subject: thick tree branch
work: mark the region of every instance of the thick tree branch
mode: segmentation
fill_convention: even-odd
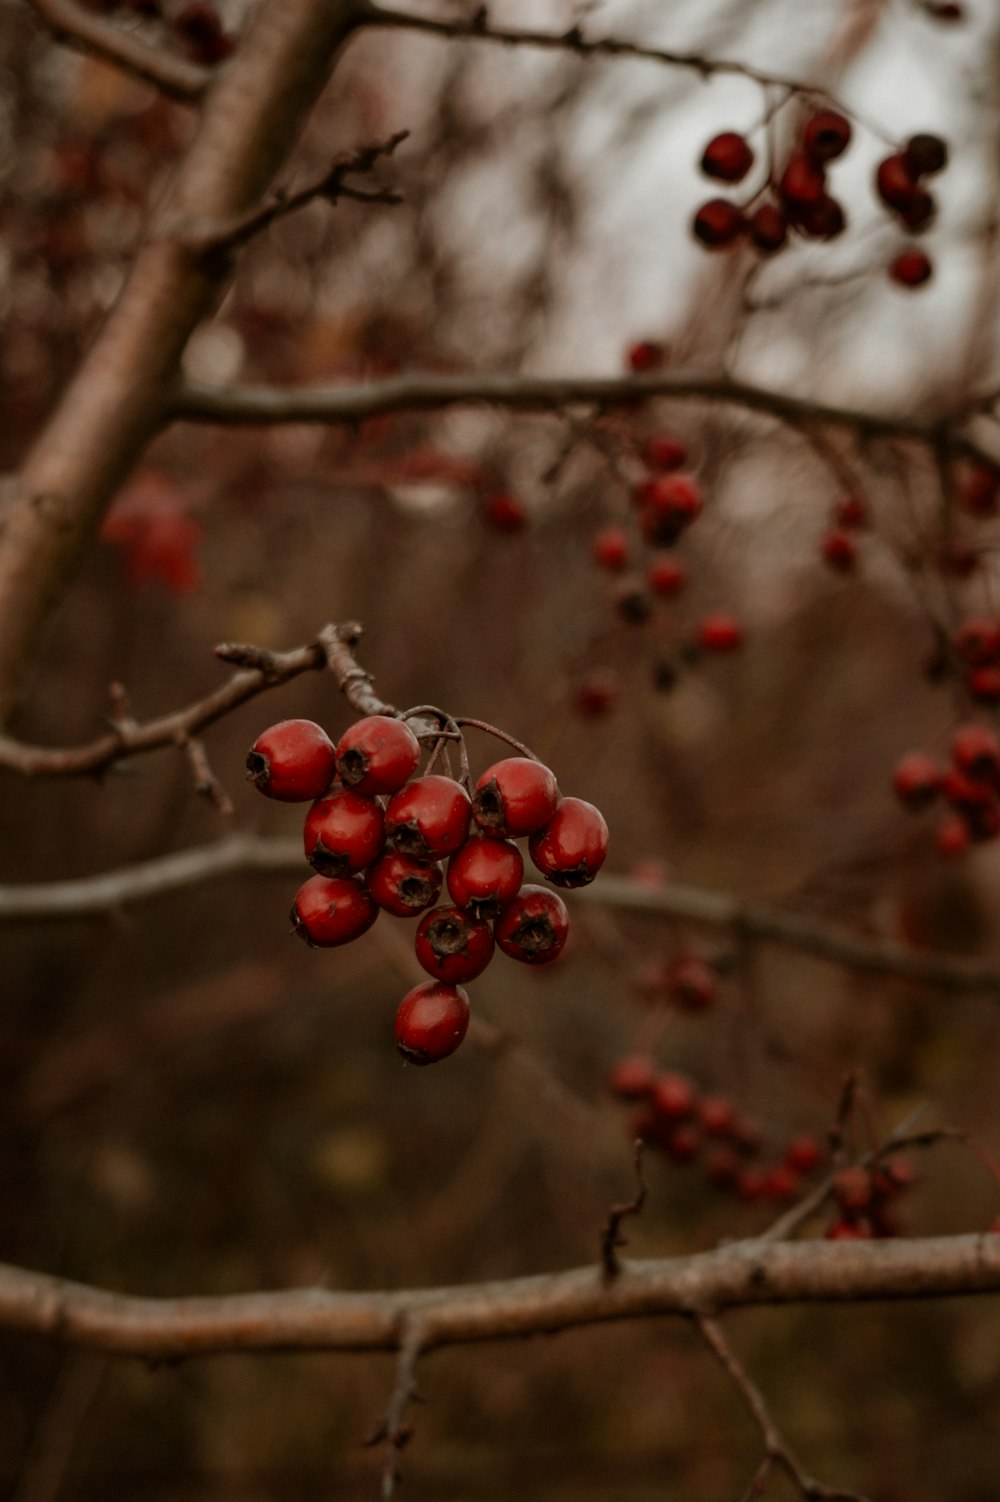
[[[168,1359],[235,1351],[318,1350],[337,1351],[398,1350],[410,1330],[420,1329],[420,1350],[556,1332],[592,1324],[659,1315],[697,1316],[745,1306],[911,1299],[1000,1292],[1000,1235],[983,1234],[875,1242],[732,1243],[717,1250],[684,1257],[626,1263],[610,1282],[596,1266],[506,1281],[396,1292],[338,1293],[319,1288],[213,1297],[170,1299],[136,1298],[0,1264],[0,1328],[32,1333],[60,1343],[149,1359]]]
[[[835,427],[854,431],[861,439],[898,438],[989,461],[992,457],[959,431],[965,414],[956,414],[949,422],[826,404],[729,378],[722,374],[683,370],[666,370],[638,376],[554,377],[484,374],[410,374],[354,385],[284,390],[266,387],[219,388],[193,383],[181,388],[170,405],[176,419],[223,424],[271,424],[289,422],[348,423],[387,413],[441,409],[452,405],[483,404],[530,411],[544,411],[582,404],[600,408],[652,397],[713,402],[759,412],[795,428]]]
[[[71,0],[28,0],[57,40],[110,63],[130,74],[156,86],[163,93],[182,102],[194,102],[202,96],[212,78],[211,70],[148,45],[136,36],[82,8]]]

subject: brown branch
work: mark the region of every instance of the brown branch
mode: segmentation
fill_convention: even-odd
[[[953,414],[948,421],[829,405],[714,373],[672,369],[635,376],[574,377],[489,374],[409,374],[353,385],[308,387],[288,390],[266,387],[220,387],[191,383],[180,388],[169,407],[175,419],[199,422],[258,425],[290,422],[351,423],[377,415],[405,411],[429,411],[462,404],[486,404],[527,411],[547,411],[581,404],[599,408],[652,397],[713,402],[759,412],[796,429],[831,427],[851,430],[862,439],[900,439],[996,464],[996,459],[959,431],[966,413]]]
[[[644,1145],[641,1139],[637,1139],[634,1145],[633,1163],[636,1191],[631,1201],[614,1205],[610,1211],[600,1241],[601,1262],[606,1282],[615,1279],[621,1273],[621,1264],[617,1251],[628,1244],[627,1239],[621,1233],[621,1225],[624,1219],[641,1214],[647,1198],[647,1187],[643,1174],[643,1155]]]
[[[199,1298],[163,1299],[133,1297],[10,1266],[0,1265],[0,1327],[34,1334],[62,1344],[151,1359],[173,1359],[234,1351],[321,1350],[352,1352],[399,1349],[406,1330],[419,1324],[422,1350],[556,1332],[587,1325],[660,1315],[690,1316],[738,1307],[871,1300],[904,1300],[1000,1292],[1000,1235],[970,1235],[868,1242],[739,1242],[693,1256],[625,1263],[618,1277],[608,1284],[597,1266],[498,1282],[393,1292],[339,1293],[320,1288]]]
[[[101,59],[153,85],[166,95],[181,102],[193,103],[203,95],[213,76],[211,70],[149,45],[136,36],[84,9],[71,0],[28,0],[50,29],[56,40]]]
[[[695,1321],[704,1339],[726,1372],[750,1413],[761,1434],[765,1449],[765,1460],[782,1467],[805,1498],[812,1502],[868,1502],[861,1494],[826,1486],[807,1473],[778,1428],[763,1396],[733,1352],[716,1320],[700,1314]]]
[[[416,1366],[424,1347],[424,1333],[420,1321],[407,1321],[400,1337],[396,1382],[385,1414],[373,1432],[364,1442],[368,1447],[383,1443],[386,1447],[386,1457],[382,1477],[381,1496],[384,1502],[389,1502],[402,1478],[401,1453],[412,1438],[413,1432],[412,1426],[406,1422],[406,1412],[412,1402],[421,1400],[415,1378]]]

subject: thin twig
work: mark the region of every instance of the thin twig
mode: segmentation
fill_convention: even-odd
[[[389,1502],[402,1478],[401,1453],[413,1436],[412,1425],[406,1422],[406,1412],[412,1402],[423,1401],[417,1388],[415,1378],[416,1366],[423,1349],[423,1329],[419,1321],[408,1320],[400,1340],[396,1380],[386,1412],[374,1431],[364,1442],[368,1447],[383,1443],[386,1447],[386,1457],[382,1473],[381,1496],[384,1502]]]
[[[184,103],[194,103],[203,95],[212,78],[212,71],[159,48],[153,48],[138,37],[68,0],[29,0],[34,9],[50,28],[56,40],[101,59],[154,86],[169,97]]]
[[[611,1281],[620,1275],[622,1270],[617,1251],[629,1243],[621,1233],[621,1224],[627,1217],[639,1215],[644,1207],[647,1196],[647,1187],[643,1174],[643,1155],[644,1145],[641,1139],[636,1139],[634,1146],[633,1166],[636,1185],[636,1191],[631,1201],[611,1207],[606,1225],[602,1233],[600,1246],[602,1267],[606,1281]]]

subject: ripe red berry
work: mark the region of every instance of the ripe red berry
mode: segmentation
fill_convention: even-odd
[[[918,751],[905,754],[896,765],[893,775],[893,789],[896,795],[905,806],[912,809],[921,809],[934,800],[942,789],[943,773],[933,758],[925,753]]]
[[[971,842],[971,834],[965,821],[960,816],[956,815],[943,820],[935,832],[935,843],[940,854],[947,857],[956,857],[965,853]]]
[[[346,730],[336,747],[336,767],[342,783],[360,793],[371,796],[395,792],[407,782],[417,767],[420,756],[419,743],[406,722],[400,719],[382,715],[372,715],[359,720]]]
[[[261,793],[276,800],[289,802],[310,801],[325,792],[334,776],[334,746],[323,729],[310,720],[290,719],[274,725],[262,733],[253,744],[246,759],[247,777]]]
[[[377,859],[385,843],[385,831],[382,809],[375,800],[349,789],[341,789],[317,800],[312,806],[306,818],[304,828],[304,845],[306,858],[315,869],[327,876],[344,876],[362,871]]]
[[[584,675],[575,686],[573,692],[573,706],[578,713],[587,718],[597,718],[608,714],[614,709],[620,697],[621,687],[618,675],[611,669],[596,668]]]
[[[880,162],[876,170],[875,183],[877,194],[886,206],[898,211],[904,208],[912,201],[917,190],[916,180],[905,157],[900,153],[894,153]]]
[[[796,1197],[800,1188],[799,1176],[791,1166],[786,1163],[777,1165],[766,1171],[761,1189],[761,1198],[777,1204],[787,1203]]]
[[[694,1112],[697,1102],[697,1090],[691,1081],[684,1075],[674,1072],[664,1072],[656,1076],[650,1096],[652,1108],[658,1117],[671,1122],[688,1117]]]
[[[555,775],[542,763],[526,757],[511,757],[494,764],[483,773],[477,782],[472,801],[473,816],[480,827],[500,837],[514,838],[533,833],[547,824],[554,814],[559,797]]]
[[[905,227],[915,233],[922,231],[930,225],[936,216],[937,206],[935,199],[924,187],[918,185],[914,187],[911,197],[897,209],[898,216]]]
[[[537,868],[556,886],[562,888],[577,888],[587,885],[594,879],[604,862],[608,849],[608,828],[603,816],[595,806],[581,799],[566,797],[560,799],[550,821],[529,838],[529,852]]]
[[[663,598],[673,597],[682,590],[687,581],[687,572],[682,563],[673,557],[663,557],[650,564],[646,578],[647,586],[652,593]]]
[[[648,439],[643,451],[643,459],[647,466],[654,471],[669,472],[682,468],[688,459],[688,450],[684,443],[667,434],[654,434]]]
[[[832,528],[824,535],[821,545],[821,556],[828,566],[838,572],[849,573],[855,569],[858,559],[857,545],[853,537],[847,532],[837,528]]]
[[[833,1176],[833,1194],[842,1209],[850,1213],[855,1213],[865,1210],[871,1202],[873,1190],[872,1177],[869,1171],[859,1166],[850,1166],[840,1170]]]
[[[805,236],[816,239],[829,240],[837,237],[845,230],[847,222],[845,213],[839,201],[825,193],[817,203],[789,207],[789,217],[796,228]]]
[[[399,917],[414,917],[435,903],[440,893],[443,875],[440,865],[432,862],[419,861],[395,851],[390,851],[383,854],[367,872],[365,879],[369,891],[379,907]]]
[[[463,1040],[468,1027],[470,1012],[468,996],[461,987],[436,981],[419,984],[405,995],[397,1010],[394,1029],[396,1046],[406,1060],[417,1065],[427,1065],[445,1058],[456,1050]]]
[[[916,247],[908,247],[899,253],[892,262],[889,269],[889,276],[898,284],[907,288],[916,288],[927,282],[933,274],[933,266],[928,256]]]
[[[803,130],[802,141],[804,151],[813,162],[824,163],[841,156],[849,145],[852,135],[852,128],[848,119],[839,112],[831,110],[820,110],[810,117]]]
[[[439,907],[424,915],[417,930],[415,942],[416,957],[421,966],[435,978],[452,983],[468,981],[482,973],[492,959],[494,951],[494,937],[487,923],[456,907]]]
[[[992,665],[974,667],[965,676],[965,686],[971,697],[978,702],[994,704],[1000,701],[1000,667]]]
[[[652,546],[670,546],[675,542],[683,530],[699,516],[703,506],[703,494],[700,486],[693,476],[683,473],[677,473],[648,480],[637,489],[636,497],[641,508],[640,519],[644,537]]]
[[[318,947],[334,947],[351,941],[366,931],[377,919],[379,908],[361,882],[353,878],[316,875],[306,881],[297,894],[290,914],[294,930],[308,945]]]
[[[621,527],[609,526],[598,531],[593,538],[592,549],[594,560],[600,566],[612,572],[620,572],[627,564],[629,548],[627,535]]]
[[[614,1064],[609,1072],[607,1082],[609,1090],[621,1099],[630,1100],[641,1100],[650,1094],[656,1077],[656,1072],[651,1060],[646,1055],[626,1055]]]
[[[938,136],[930,133],[918,133],[911,137],[903,148],[902,157],[908,169],[914,178],[936,174],[944,169],[948,162],[948,148],[946,142]]]
[[[765,1188],[765,1174],[760,1170],[749,1168],[743,1168],[738,1172],[733,1186],[740,1199],[748,1203],[753,1203],[763,1199]]]
[[[975,667],[994,664],[1000,660],[1000,624],[986,617],[968,617],[954,632],[951,640],[954,651],[962,662]]]
[[[747,229],[746,219],[738,206],[724,199],[713,199],[702,205],[696,213],[692,225],[692,231],[696,239],[709,249],[724,249],[734,244]]]
[[[516,845],[506,840],[474,835],[452,856],[447,873],[448,890],[457,907],[469,910],[479,917],[495,916],[503,904],[516,896],[523,878],[523,859]]]
[[[568,913],[562,900],[557,894],[539,886],[529,884],[522,887],[518,895],[502,909],[494,929],[497,946],[509,957],[530,964],[546,964],[556,959],[564,946],[568,932]]]
[[[954,734],[951,746],[952,758],[957,768],[972,778],[995,778],[1000,775],[1000,739],[990,728],[976,724],[968,724],[959,727]]]
[[[698,1107],[699,1118],[706,1133],[714,1137],[727,1137],[731,1132],[735,1118],[735,1107],[728,1098],[721,1096],[709,1096],[702,1099]]]
[[[396,850],[420,860],[436,860],[451,854],[461,846],[466,838],[471,816],[471,803],[463,787],[451,778],[434,773],[412,781],[391,797],[385,812],[386,839]]]
[[[692,1161],[700,1151],[702,1140],[701,1135],[695,1126],[688,1122],[684,1122],[661,1131],[657,1144],[668,1158],[675,1163],[686,1163]]]
[[[785,205],[796,210],[818,205],[826,195],[826,182],[824,169],[801,150],[791,154],[779,183],[779,194]]]
[[[787,1147],[785,1158],[786,1163],[799,1174],[806,1174],[813,1172],[824,1160],[825,1154],[822,1146],[814,1136],[807,1134],[802,1134],[792,1138]]]
[[[994,517],[1000,507],[1000,471],[991,466],[983,464],[974,464],[968,469],[959,486],[957,496],[958,503],[968,514],[978,517]]]
[[[707,962],[694,953],[680,956],[667,969],[666,982],[669,1001],[682,1010],[692,1012],[702,1011],[711,1006],[718,997],[718,975]]]
[[[490,497],[484,508],[484,516],[489,525],[498,532],[512,534],[523,530],[527,522],[527,513],[521,500],[516,496],[505,493],[499,493]]]
[[[868,510],[865,500],[857,495],[848,495],[841,498],[834,507],[834,520],[838,527],[852,530],[864,528],[869,523]]]
[[[743,136],[735,132],[729,131],[718,134],[710,140],[705,149],[701,161],[701,170],[705,175],[727,183],[737,183],[745,177],[754,161],[754,152]]]
[[[665,356],[665,350],[662,344],[654,341],[642,341],[631,345],[627,352],[627,364],[632,373],[641,374],[662,366]]]
[[[703,619],[697,629],[697,642],[704,650],[716,653],[730,653],[737,650],[743,645],[744,635],[742,626],[735,618],[722,614],[716,614]]]
[[[840,1218],[824,1232],[825,1238],[833,1241],[871,1239],[873,1234],[871,1226],[866,1219],[850,1220]]]
[[[788,237],[788,221],[781,208],[774,204],[764,203],[755,210],[749,221],[749,234],[751,242],[757,249],[766,254],[776,253],[786,244]]]

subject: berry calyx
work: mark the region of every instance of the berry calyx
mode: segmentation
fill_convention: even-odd
[[[382,715],[370,715],[356,722],[346,730],[336,747],[336,767],[342,783],[360,793],[371,796],[395,792],[407,782],[417,767],[420,757],[420,744],[404,720]]]
[[[562,888],[577,888],[589,884],[595,877],[606,859],[609,837],[607,824],[599,810],[589,802],[573,797],[563,797],[557,804],[551,820],[529,838],[529,852],[537,868],[556,886]]]
[[[316,801],[307,815],[304,826],[304,847],[307,860],[325,876],[345,876],[359,872],[372,864],[382,851],[385,841],[385,831],[382,809],[375,800],[349,789],[340,789]]]
[[[564,946],[568,932],[568,913],[561,897],[538,885],[525,885],[514,899],[503,908],[495,924],[494,933],[497,945],[508,957],[530,964],[546,964],[556,959]]]
[[[397,1010],[394,1028],[395,1043],[399,1051],[408,1062],[421,1066],[437,1062],[453,1053],[466,1036],[470,1015],[468,995],[461,987],[437,981],[429,981],[416,986],[404,996]]]
[[[333,947],[347,943],[360,936],[376,921],[379,909],[367,890],[357,879],[316,875],[307,880],[296,895],[290,915],[294,930],[310,947]]]
[[[443,875],[440,865],[432,862],[420,861],[396,851],[390,851],[383,854],[367,872],[365,880],[369,891],[379,907],[398,917],[415,917],[435,903],[441,891]]]
[[[730,247],[742,236],[747,227],[745,218],[738,206],[725,199],[712,199],[705,203],[697,210],[692,223],[692,231],[696,239],[710,249],[722,249]]]
[[[486,770],[477,782],[472,801],[472,809],[476,824],[497,836],[513,838],[534,833],[548,823],[554,814],[559,797],[558,788],[554,774],[540,762],[524,757],[511,757],[498,762]]]
[[[743,136],[736,132],[728,131],[714,136],[706,146],[700,164],[702,172],[709,177],[729,183],[737,183],[745,177],[754,162],[754,152]]]
[[[470,799],[460,784],[446,776],[431,774],[412,781],[392,796],[385,811],[386,840],[393,848],[418,860],[436,860],[451,854],[463,844],[467,836],[471,813]]]
[[[283,802],[311,801],[326,791],[335,775],[335,751],[332,743],[324,730],[317,723],[304,719],[290,719],[278,723],[265,730],[253,744],[246,758],[247,777],[262,794]]]
[[[502,906],[517,894],[523,878],[523,859],[516,845],[506,840],[483,836],[473,836],[450,859],[447,876],[448,891],[457,907],[473,912],[477,917],[496,916]]]
[[[468,981],[481,974],[492,958],[494,950],[494,938],[487,923],[456,907],[439,907],[424,915],[417,930],[415,948],[417,960],[427,972],[438,979],[453,983]]]

